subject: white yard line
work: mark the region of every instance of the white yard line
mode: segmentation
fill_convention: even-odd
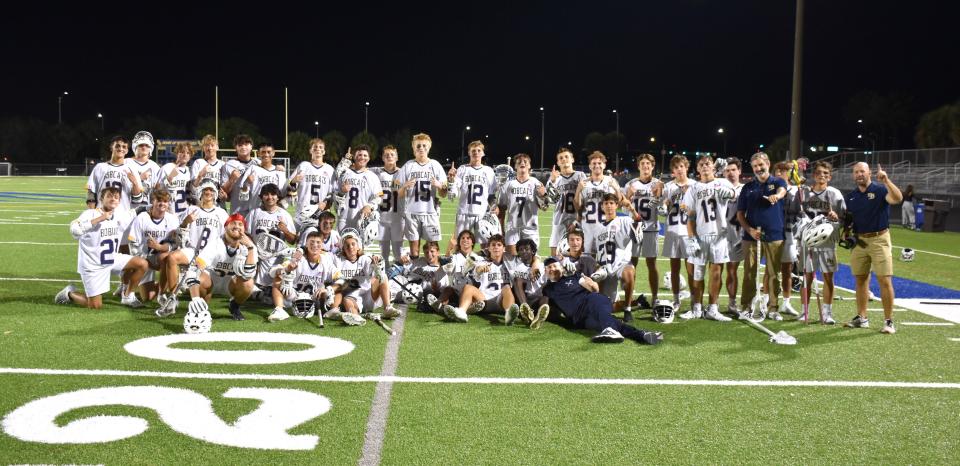
[[[954,323],[946,322],[898,322],[898,324],[908,326],[954,326]]]
[[[960,259],[960,256],[953,255],[935,252],[923,250],[912,248],[914,251],[922,253],[936,255],[956,259]],[[904,249],[904,247],[895,245],[891,248],[898,249]]]
[[[451,384],[508,385],[532,384],[537,385],[611,385],[690,386],[736,386],[759,387],[851,387],[874,388],[905,388],[960,389],[960,383],[936,382],[869,381],[817,380],[748,380],[614,379],[580,378],[547,378],[437,377],[362,376],[293,375],[271,374],[241,374],[139,371],[79,369],[4,368],[0,368],[0,374],[48,375],[57,376],[89,376],[102,377],[106,376],[127,377],[225,380],[256,380],[355,383],[377,383],[382,382],[401,383]]]
[[[29,242],[7,241],[0,241],[0,245],[4,244],[25,245],[33,245],[56,246],[77,246],[78,243],[57,243],[35,242]]]
[[[392,392],[393,382],[388,379],[377,383],[373,401],[367,423],[362,450],[362,455],[358,462],[359,465],[377,465],[381,463],[382,450],[386,433],[387,423]],[[405,313],[393,322],[393,329],[397,334],[391,336],[386,346],[383,365],[380,373],[380,377],[391,377],[395,375],[398,362],[399,347],[402,339],[406,314]]]

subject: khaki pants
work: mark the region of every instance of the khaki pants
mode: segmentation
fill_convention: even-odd
[[[766,264],[768,281],[765,286],[770,298],[767,308],[777,309],[781,287],[780,282],[781,256],[783,247],[783,241],[775,241],[773,242],[761,242],[761,253],[767,260]],[[744,272],[742,292],[740,301],[741,309],[748,309],[757,292],[756,281],[758,271],[757,256],[757,242],[743,240],[742,245],[744,253]]]

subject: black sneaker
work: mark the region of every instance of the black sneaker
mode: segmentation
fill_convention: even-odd
[[[232,319],[237,321],[241,321],[246,320],[240,310],[240,305],[231,298],[228,304],[229,309]]]
[[[635,306],[640,309],[653,309],[650,303],[644,294],[640,294],[638,298],[632,303],[632,306]]]
[[[630,323],[634,321],[634,317],[633,316],[632,311],[626,310],[625,309],[623,318],[623,322],[628,323]]]
[[[663,333],[658,331],[654,332],[644,332],[641,338],[642,338],[643,342],[650,345],[656,345],[663,341]]]

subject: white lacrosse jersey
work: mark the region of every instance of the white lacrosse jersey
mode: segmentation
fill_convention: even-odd
[[[192,180],[197,177],[204,167],[209,166],[208,172],[203,177],[200,181],[210,180],[214,182],[219,188],[223,182],[222,175],[224,171],[225,164],[226,163],[219,159],[215,159],[212,163],[203,158],[197,158],[192,164],[190,170]]]
[[[845,201],[842,193],[836,188],[829,186],[823,191],[817,192],[811,188],[804,194],[803,213],[807,215],[810,219],[820,214],[826,215],[831,210],[835,212],[841,220],[846,210]],[[812,248],[817,250],[824,249],[835,249],[839,239],[841,229],[836,226],[830,240],[824,247],[818,248]]]
[[[120,241],[124,232],[130,225],[133,218],[129,210],[116,209],[110,218],[92,226],[91,221],[103,214],[95,209],[88,209],[72,222],[81,226],[85,232],[79,236],[74,235],[75,239],[79,240],[79,245],[77,259],[77,273],[97,271],[110,268],[114,263],[114,255],[120,245]]]
[[[160,166],[154,161],[149,159],[145,162],[140,162],[132,158],[126,158],[124,164],[132,170],[137,175],[140,180],[140,184],[144,191],[145,203],[149,201],[149,195],[160,180]],[[145,172],[147,174],[145,179],[143,178]]]
[[[380,188],[382,193],[379,208],[381,223],[381,232],[384,225],[395,225],[399,226],[402,221],[403,208],[399,204],[399,199],[398,188],[394,186],[394,182],[400,170],[399,167],[392,172],[388,172],[382,167],[374,167],[369,169],[379,178]]]
[[[410,180],[415,180],[414,186],[406,191],[404,202],[404,213],[409,214],[439,214],[435,202],[438,196],[436,190],[432,185],[433,180],[444,182],[447,178],[446,173],[437,160],[429,159],[426,164],[421,164],[414,160],[410,160],[405,163],[396,177],[398,189]]]
[[[188,233],[187,246],[196,249],[204,249],[209,241],[220,241],[224,233],[224,228],[228,215],[224,209],[216,206],[210,209],[205,209],[198,206],[191,206],[187,212],[187,216],[196,212],[196,218],[188,227]]]
[[[154,219],[147,210],[137,215],[132,224],[129,230],[128,237],[128,243],[140,246],[141,255],[145,255],[156,252],[147,248],[148,238],[152,238],[158,243],[167,238],[168,234],[179,227],[180,221],[178,216],[169,212],[164,212],[164,216],[159,219]]]
[[[336,229],[332,229],[329,237],[322,241],[321,246],[324,251],[334,255],[338,254],[340,251],[340,234]],[[298,245],[302,247],[306,247],[309,233],[320,230],[316,227],[309,227],[304,229],[300,232]]]
[[[555,182],[553,183],[560,195],[554,207],[555,207],[552,224],[555,226],[568,224],[576,220],[576,209],[574,203],[574,197],[578,186],[580,182],[587,177],[583,172],[575,171],[569,175],[560,174]]]
[[[87,189],[96,195],[97,203],[97,207],[102,207],[100,196],[100,192],[105,188],[109,186],[114,186],[120,190],[120,203],[116,209],[129,210],[131,206],[131,192],[134,186],[126,174],[131,170],[124,164],[120,165],[116,165],[110,162],[101,162],[96,164],[88,178]]]
[[[262,187],[268,184],[275,184],[279,189],[278,200],[284,198],[287,190],[286,183],[287,179],[285,171],[280,169],[274,165],[272,168],[268,169],[255,165],[250,168],[248,178],[252,180],[250,192],[250,197],[249,210],[252,211],[260,207],[261,201],[259,194]]]
[[[310,262],[305,254],[298,263],[295,272],[294,288],[299,292],[307,293],[312,295],[317,292],[323,290],[326,284],[333,281],[336,269],[335,258],[333,254],[322,252],[317,262]]]
[[[349,260],[342,254],[336,255],[336,264],[335,268],[338,270],[334,275],[334,279],[356,280],[359,285],[359,289],[366,291],[371,290],[372,286],[371,280],[376,276],[377,271],[370,255],[361,255],[354,261]]]
[[[258,233],[269,233],[274,230],[278,230],[279,223],[283,222],[289,230],[293,231],[293,220],[291,215],[285,210],[278,207],[275,207],[273,212],[268,212],[262,208],[258,208],[250,212],[246,220],[248,237],[255,238]]]
[[[346,198],[343,204],[339,206],[338,219],[345,219],[353,224],[358,224],[361,216],[362,209],[369,204],[380,205],[382,201],[382,190],[380,180],[374,173],[369,170],[357,171],[349,167],[341,175],[336,188],[337,192],[341,192],[342,186],[348,186],[350,190],[346,191]]]
[[[463,165],[457,168],[454,187],[458,189],[459,200],[457,214],[483,216],[489,209],[489,198],[495,194],[497,187],[497,181],[494,171],[491,167],[483,165],[476,167],[468,165]]]
[[[544,185],[538,180],[531,177],[522,182],[517,179],[512,179],[503,184],[500,188],[499,198],[500,208],[505,211],[505,222],[508,229],[525,228],[538,229],[538,204],[536,198],[538,188]]]
[[[169,205],[169,212],[179,215],[185,212],[189,206],[187,199],[190,194],[190,189],[189,184],[191,180],[190,170],[186,167],[179,167],[174,163],[168,163],[162,167],[158,178],[160,186],[170,192],[171,198]],[[171,182],[168,177],[173,170],[176,172]]]
[[[221,172],[221,179],[224,184],[229,180],[232,173],[236,172],[244,177],[250,173],[243,173],[253,161],[253,157],[245,163],[237,159],[233,159],[225,163]],[[239,211],[246,211],[249,205],[249,201],[240,202],[239,197],[243,186],[242,179],[238,179],[228,194],[230,203],[230,215]],[[251,197],[253,197],[253,193],[251,189]]]
[[[727,213],[728,229],[727,240],[731,249],[736,245],[741,243],[742,239],[742,227],[737,218],[737,202],[744,184],[740,183],[734,187],[735,191],[735,197],[727,204]]]
[[[241,260],[245,261],[248,253],[246,246],[233,247],[226,244],[224,240],[224,248],[219,249],[218,254],[212,257],[206,269],[210,273],[222,277],[231,277],[235,275],[234,268],[234,264],[237,260]]]
[[[319,204],[328,198],[333,188],[334,169],[330,164],[324,163],[320,166],[314,165],[309,161],[305,161],[300,163],[296,170],[291,176],[291,179],[298,174],[302,174],[303,178],[297,185],[297,212],[302,211],[305,206]]]
[[[424,289],[430,291],[440,291],[438,290],[433,290],[432,282],[437,281],[441,288],[447,283],[445,274],[441,270],[440,263],[434,264],[428,263],[425,257],[421,256],[403,267],[403,274],[407,277],[410,282],[420,282]]]
[[[686,184],[680,185],[675,181],[671,181],[665,184],[663,192],[663,198],[668,204],[668,209],[666,217],[666,226],[667,230],[680,236],[687,236],[687,226],[688,217],[687,212],[683,207],[683,198],[685,193],[694,182],[688,179]]]
[[[484,296],[485,300],[496,298],[500,296],[503,287],[510,285],[510,275],[506,266],[505,260],[501,259],[499,263],[484,259],[477,263],[473,271],[470,275],[470,279],[474,282],[475,286],[480,289]],[[489,271],[481,273],[477,272],[477,268],[484,265],[490,265],[491,267]]]
[[[634,236],[633,229],[633,220],[627,216],[617,216],[613,220],[601,222],[604,228],[599,231],[595,240],[597,247],[596,254],[598,266],[603,266],[615,264],[619,262],[629,261],[631,259]]]
[[[582,225],[593,227],[600,224],[603,216],[602,209],[602,197],[608,193],[617,193],[617,188],[611,184],[616,182],[609,176],[604,176],[599,182],[595,182],[589,179],[586,180],[586,184],[581,191],[581,211]]]
[[[462,290],[463,286],[471,281],[468,275],[465,271],[465,267],[468,257],[459,252],[457,252],[450,256],[450,260],[449,264],[454,264],[449,268],[453,269],[451,273],[445,273],[447,281],[451,287],[453,287],[458,290]],[[480,261],[483,259],[474,253],[470,253],[468,258],[475,263]]]
[[[632,196],[629,200],[632,204],[635,210],[640,214],[642,226],[642,231],[659,231],[658,209],[663,198],[652,195],[653,191],[659,181],[656,177],[652,177],[646,182],[641,181],[640,178],[635,178],[630,181],[623,187],[622,191],[625,196],[631,187],[634,191]]]
[[[537,279],[533,279],[531,275],[531,264],[525,264],[519,256],[505,257],[504,262],[507,268],[511,286],[517,278],[525,280],[525,286],[523,291],[529,300],[537,300],[541,295],[542,291],[542,287],[544,283],[543,278],[545,275],[544,268],[540,267],[541,274]]]
[[[735,198],[735,190],[730,182],[723,178],[717,178],[708,182],[694,182],[684,195],[683,202],[689,214],[694,212],[696,219],[696,230],[697,236],[706,235],[727,235],[727,209],[730,199]]]

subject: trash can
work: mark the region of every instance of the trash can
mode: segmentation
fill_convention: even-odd
[[[924,199],[924,216],[923,231],[928,232],[945,232],[946,220],[949,213],[950,205],[949,201],[930,199]]]

